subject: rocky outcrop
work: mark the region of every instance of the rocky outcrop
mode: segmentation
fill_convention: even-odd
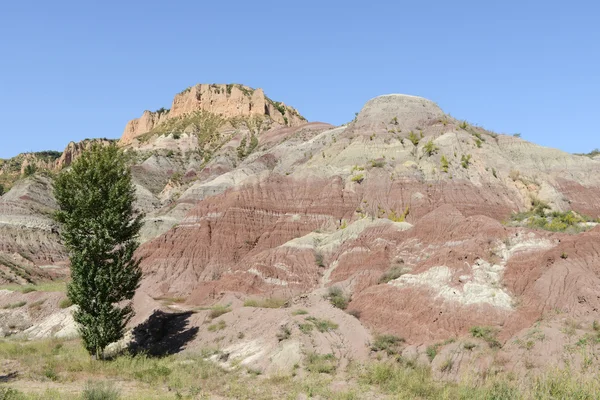
[[[55,164],[54,169],[60,170],[61,169],[68,166],[85,151],[89,149],[94,145],[97,144],[102,146],[106,146],[114,142],[114,140],[106,139],[86,139],[79,142],[70,142],[64,150],[62,154]]]
[[[238,117],[267,116],[278,125],[297,126],[307,121],[293,108],[282,103],[273,101],[266,97],[262,89],[253,89],[249,87],[237,84],[199,84],[186,89],[176,95],[169,110],[161,109],[154,112],[144,111],[142,117],[128,122],[121,138],[121,145],[130,144],[134,139],[152,130],[170,119],[179,118],[195,112],[203,111],[218,115],[226,119]]]

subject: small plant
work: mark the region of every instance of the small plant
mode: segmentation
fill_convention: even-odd
[[[399,124],[398,119],[396,116],[394,117],[393,117],[390,123],[394,125],[398,125]]]
[[[341,288],[337,287],[338,286],[334,286],[329,288],[327,297],[332,305],[335,307],[343,310],[347,308],[348,303],[349,299],[345,296]]]
[[[314,328],[316,326],[311,323],[304,323],[302,324],[298,324],[298,326],[300,330],[303,334],[310,334]]]
[[[412,142],[414,146],[417,146],[419,144],[420,140],[420,138],[412,131],[410,131],[409,134],[408,139]]]
[[[393,335],[376,335],[374,341],[371,345],[371,350],[376,352],[379,351],[385,351],[389,355],[391,355],[399,353],[399,347],[404,341],[404,339]]]
[[[208,326],[208,331],[213,332],[219,331],[225,329],[227,325],[225,321],[224,320],[220,320],[218,323],[214,324]]]
[[[375,168],[383,168],[385,165],[385,161],[381,160],[377,159],[379,160],[371,160],[370,162],[372,167]]]
[[[431,345],[426,348],[426,354],[430,362],[432,362],[435,358],[437,355],[438,349],[440,345],[438,344],[434,344],[436,345]]]
[[[24,169],[23,175],[25,176],[23,177],[28,177],[32,175],[37,171],[37,167],[36,166],[32,164],[28,164]]]
[[[341,222],[340,228],[341,230],[346,229],[348,225],[346,221],[347,220],[342,220],[342,224]]]
[[[443,372],[448,372],[452,370],[453,365],[453,361],[451,358],[447,358],[442,364],[440,367],[440,371]]]
[[[220,305],[216,305],[211,308],[211,309],[208,316],[211,320],[217,318],[222,315],[231,311],[231,308],[228,306]]]
[[[441,169],[444,173],[448,173],[450,164],[445,155],[442,155],[440,162],[441,164]]]
[[[467,350],[472,351],[476,346],[477,345],[471,342],[465,342],[463,345],[463,347]]]
[[[286,325],[282,325],[280,328],[280,330],[277,334],[277,337],[279,341],[282,341],[290,338],[291,336],[291,332],[290,328]]]
[[[521,136],[521,133],[516,133],[512,135],[517,138],[521,138],[522,134]]]
[[[561,257],[560,255],[561,259],[568,259],[568,254],[566,252],[562,252]]]
[[[461,164],[464,169],[468,169],[471,163],[471,158],[473,157],[469,154],[467,155],[462,155],[461,160]]]
[[[482,147],[482,140],[478,139],[477,138],[475,142],[477,147],[480,148]]]
[[[304,315],[308,314],[308,311],[307,311],[303,309],[298,309],[300,310],[296,310],[292,312],[292,315]]]
[[[120,392],[110,384],[103,382],[88,382],[85,387],[83,391],[81,396],[83,400],[118,400],[120,397]]]
[[[172,134],[173,139],[175,140],[179,140],[181,137],[181,133],[177,132],[176,132]]]
[[[479,326],[475,326],[470,329],[471,334],[475,338],[480,338],[486,341],[491,348],[497,348],[501,347],[500,342],[495,338],[497,332],[491,327]]]
[[[464,130],[466,130],[468,127],[468,123],[466,121],[462,121],[459,125],[459,129],[460,128]]]
[[[364,180],[364,176],[363,174],[360,174],[353,176],[351,179],[352,182],[355,182],[359,184],[363,182]]]
[[[424,152],[427,156],[431,157],[433,155],[438,152],[439,148],[434,144],[432,140],[429,140],[424,146]]]
[[[323,254],[319,252],[316,252],[315,255],[315,262],[317,266],[323,268],[325,267],[324,258]]]

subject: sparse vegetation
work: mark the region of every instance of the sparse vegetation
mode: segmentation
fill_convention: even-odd
[[[63,299],[59,302],[59,308],[63,309],[71,307],[73,304],[73,303],[68,297]]]
[[[319,373],[325,373],[330,374],[334,373],[337,367],[337,360],[333,354],[325,354],[323,355],[315,353],[310,353],[306,355],[305,360],[306,370],[310,372]]]
[[[403,267],[397,266],[393,266],[380,277],[379,282],[382,283],[386,283],[390,281],[398,278],[407,272],[405,270]]]
[[[222,330],[226,328],[227,326],[226,322],[225,321],[221,319],[217,323],[209,325],[207,329],[210,332],[214,332]]]
[[[349,301],[348,297],[343,293],[342,289],[336,286],[331,286],[328,291],[327,297],[331,304],[335,307],[343,310],[346,309]]]
[[[385,351],[389,355],[398,354],[400,351],[400,344],[404,343],[404,339],[393,335],[385,334],[387,335],[376,335],[372,344],[371,345],[371,351]]]
[[[462,155],[461,160],[461,164],[464,169],[468,169],[471,163],[471,158],[473,157],[469,154],[467,155]]]
[[[466,121],[462,121],[459,125],[459,128],[465,130],[468,128],[468,123]]]
[[[482,339],[487,342],[490,348],[500,348],[501,344],[496,338],[497,331],[491,327],[479,326],[475,326],[470,329],[471,334],[474,338],[478,338]]]
[[[360,174],[353,176],[351,179],[352,182],[361,183],[364,181],[364,176],[363,174]]]
[[[297,315],[304,315],[308,314],[308,311],[307,311],[303,309],[298,309],[300,310],[296,310],[292,312],[292,315],[296,316]]]
[[[279,341],[281,341],[289,339],[291,336],[291,330],[287,325],[283,325],[280,327],[280,331],[277,333],[277,337]]]
[[[412,143],[415,147],[416,146],[419,144],[420,140],[419,136],[418,136],[412,131],[410,131],[409,134],[408,138]]]
[[[338,324],[328,320],[315,318],[316,317],[307,317],[306,320],[307,321],[312,323],[318,331],[322,333],[334,330],[338,328]]]
[[[444,173],[448,173],[450,164],[445,155],[442,155],[440,162],[441,164],[441,169]]]
[[[220,317],[220,316],[230,312],[231,308],[227,305],[216,305],[211,308],[211,309],[208,315],[211,320]]]
[[[6,305],[1,308],[5,309],[14,309],[22,307],[28,303],[25,301],[18,301],[20,302],[11,303]]]
[[[82,400],[117,400],[120,398],[120,394],[119,390],[115,388],[112,384],[105,382],[88,382],[82,393]]]
[[[434,144],[432,140],[429,140],[424,146],[423,148],[426,155],[430,157],[431,156],[438,152],[439,148]]]
[[[590,228],[584,224],[594,221],[590,218],[579,214],[573,211],[562,212],[556,211],[550,212],[550,207],[547,203],[535,198],[532,201],[532,207],[530,211],[518,213],[514,213],[511,217],[511,224],[515,225],[524,226],[533,229],[541,229],[554,232],[578,233]]]
[[[372,160],[370,161],[371,167],[376,168],[383,168],[385,165],[385,161],[380,159],[376,159],[378,160]]]
[[[277,298],[268,298],[264,299],[247,299],[244,303],[244,307],[268,308],[281,308],[285,306],[287,302],[285,299]]]

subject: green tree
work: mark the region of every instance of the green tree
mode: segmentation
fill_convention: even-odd
[[[122,338],[127,324],[134,314],[130,301],[134,295],[141,277],[140,262],[133,257],[138,244],[137,238],[141,225],[142,215],[134,210],[135,191],[126,157],[115,145],[105,146],[95,145],[72,164],[70,168],[59,175],[54,184],[54,192],[59,208],[55,215],[56,220],[62,225],[61,236],[69,252],[71,264],[71,281],[68,286],[68,298],[78,307],[73,319],[78,323],[84,346],[89,353],[97,358],[103,358],[105,346]]]

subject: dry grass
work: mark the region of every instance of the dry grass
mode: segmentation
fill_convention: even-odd
[[[17,380],[0,385],[0,399],[83,399],[83,392],[112,395],[104,398],[137,399],[194,399],[215,397],[242,399],[295,399],[299,397],[330,399],[394,398],[425,399],[595,399],[600,390],[600,382],[592,377],[582,378],[568,370],[551,370],[539,378],[516,381],[505,375],[497,375],[480,384],[440,382],[434,380],[428,367],[402,361],[370,363],[363,365],[353,362],[345,375],[345,391],[339,392],[332,389],[332,383],[344,378],[335,376],[337,364],[335,356],[328,354],[307,354],[304,363],[306,371],[297,376],[297,366],[287,374],[270,377],[251,373],[244,367],[226,371],[207,359],[215,350],[156,358],[140,355],[120,355],[109,361],[95,361],[90,358],[77,340],[51,340],[24,342],[0,340],[0,359],[9,363],[18,376]],[[452,368],[449,363],[440,368],[448,370]],[[118,391],[119,397],[113,397]]]

